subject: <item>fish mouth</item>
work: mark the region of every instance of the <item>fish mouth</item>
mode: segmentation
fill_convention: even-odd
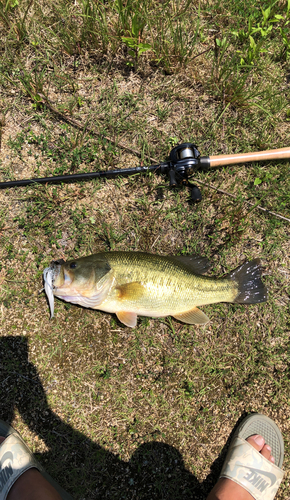
[[[52,319],[54,316],[54,295],[56,288],[54,285],[55,280],[59,277],[62,265],[66,262],[62,259],[51,262],[50,266],[44,269],[43,276],[44,284],[44,288],[49,304]]]
[[[60,274],[61,266],[66,262],[62,259],[54,261],[51,262],[49,267],[45,268],[43,275],[44,283],[48,285],[51,289],[55,289],[54,283]]]

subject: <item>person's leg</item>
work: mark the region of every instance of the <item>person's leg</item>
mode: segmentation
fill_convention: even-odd
[[[252,495],[248,492],[241,486],[230,479],[223,477],[221,477],[216,484],[213,489],[208,496],[206,500],[253,500]],[[271,454],[271,450],[270,446],[266,444],[264,438],[259,435],[255,435],[248,438],[247,437],[247,441],[268,460],[274,463],[274,458]]]
[[[32,468],[27,471],[19,477],[8,493],[7,500],[20,500],[61,500],[61,497],[58,493],[53,487],[41,474],[38,470]]]
[[[7,500],[52,500],[62,500],[60,495],[54,488],[42,475],[37,469],[31,468],[22,474],[13,485],[8,493]],[[5,441],[5,437],[0,437],[0,444]]]

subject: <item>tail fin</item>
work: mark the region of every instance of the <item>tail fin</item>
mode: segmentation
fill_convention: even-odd
[[[258,303],[267,301],[267,290],[261,279],[261,270],[260,259],[255,259],[240,266],[227,276],[237,282],[239,288],[238,294],[234,301],[236,303],[240,303],[251,304]]]

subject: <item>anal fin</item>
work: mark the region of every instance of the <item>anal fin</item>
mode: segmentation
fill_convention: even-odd
[[[132,312],[120,311],[118,312],[116,312],[116,314],[120,322],[121,322],[127,326],[133,328],[137,325],[137,314]]]
[[[193,308],[193,309],[177,315],[172,316],[178,320],[188,324],[204,325],[210,321],[206,314],[196,307]]]

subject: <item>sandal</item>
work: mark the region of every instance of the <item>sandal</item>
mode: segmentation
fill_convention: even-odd
[[[260,414],[251,414],[245,418],[235,433],[231,442],[220,476],[228,478],[239,484],[252,495],[255,500],[273,500],[283,478],[284,472],[281,468],[283,463],[284,453],[284,446],[282,434],[274,422],[269,418]],[[252,445],[246,441],[247,438],[256,434],[262,435],[266,442],[271,448],[271,453],[275,460],[274,464],[262,456],[261,453],[254,449]]]
[[[0,435],[6,438],[0,446],[0,496],[1,500],[6,500],[8,493],[13,485],[22,474],[31,468],[36,468],[55,489],[60,495],[63,500],[73,500],[73,497],[60,487],[46,472],[38,461],[34,457],[18,433],[10,426],[0,419]]]

